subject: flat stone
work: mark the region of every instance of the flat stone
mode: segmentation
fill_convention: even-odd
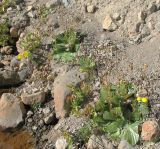
[[[9,128],[14,128],[18,126],[22,121],[23,123],[23,117],[26,111],[25,110],[23,103],[18,100],[13,94],[8,93],[4,93],[1,98],[0,101],[0,128],[3,130]]]
[[[22,102],[26,105],[31,105],[35,104],[42,103],[45,101],[45,92],[41,91],[42,92],[39,92],[31,94],[22,94],[21,96]]]

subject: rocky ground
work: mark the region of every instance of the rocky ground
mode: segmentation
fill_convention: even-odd
[[[116,84],[121,80],[125,80],[133,83],[137,86],[138,94],[149,97],[151,113],[148,119],[142,125],[142,134],[140,143],[134,147],[129,145],[125,140],[119,141],[110,140],[106,135],[98,135],[92,133],[87,143],[81,142],[74,142],[73,148],[101,149],[130,149],[134,148],[151,149],[159,149],[159,142],[146,143],[142,140],[149,141],[158,134],[160,130],[158,122],[159,120],[160,96],[160,78],[159,74],[160,62],[160,1],[150,0],[55,0],[16,0],[15,6],[8,6],[5,12],[0,15],[0,23],[4,22],[5,18],[8,18],[9,28],[9,33],[13,41],[5,46],[0,46],[0,127],[2,131],[11,130],[16,128],[16,131],[22,130],[26,130],[33,136],[34,140],[27,143],[35,146],[24,145],[23,149],[35,148],[38,149],[51,149],[55,148],[59,149],[66,148],[68,143],[64,136],[65,131],[75,136],[83,126],[88,125],[89,120],[86,116],[77,117],[69,113],[66,101],[71,92],[70,88],[67,86],[71,84],[76,85],[87,80],[91,87],[92,93],[88,100],[91,104],[95,102],[99,99],[99,92],[101,83],[111,83]],[[71,28],[86,35],[80,45],[80,51],[77,57],[84,56],[92,56],[96,64],[96,68],[93,73],[93,78],[87,73],[82,73],[76,63],[68,63],[56,61],[50,58],[51,46],[54,37],[70,28]],[[38,54],[38,62],[36,63],[26,58],[19,61],[17,55],[25,50],[19,46],[21,39],[28,33],[36,32],[37,30],[41,37],[41,45],[35,50]],[[14,147],[12,142],[7,144],[0,132],[0,148],[20,149],[21,145]],[[18,140],[15,144],[19,144]]]

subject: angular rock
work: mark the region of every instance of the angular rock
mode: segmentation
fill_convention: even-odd
[[[51,0],[46,3],[46,8],[52,8],[61,4],[60,0]]]
[[[41,91],[42,92],[39,92],[31,94],[22,94],[21,96],[22,102],[26,105],[31,105],[35,104],[42,103],[45,101],[45,92]]]
[[[117,21],[119,21],[121,18],[119,13],[114,13],[112,16],[113,19]]]
[[[44,118],[45,125],[46,123],[47,125],[51,123],[55,120],[55,113],[51,113],[50,115]]]
[[[4,70],[5,71],[0,71],[0,87],[12,86],[20,84],[22,82],[19,77],[18,73],[16,71]]]
[[[56,149],[66,149],[68,145],[66,140],[67,139],[61,138],[57,140],[55,144]]]
[[[109,15],[107,15],[104,20],[102,25],[103,29],[110,31],[115,31],[118,27],[114,22],[111,16]]]
[[[97,8],[93,5],[89,5],[88,7],[87,5],[87,12],[90,13],[94,13],[96,9]]]
[[[155,3],[150,3],[148,7],[149,13],[151,14],[157,11],[157,7]]]
[[[108,139],[104,136],[100,136],[92,135],[89,140],[87,144],[87,149],[115,149],[115,148]]]
[[[65,117],[68,113],[70,108],[70,101],[68,99],[71,93],[71,89],[67,86],[72,85],[76,86],[79,83],[83,81],[87,76],[87,74],[86,73],[82,73],[78,70],[75,69],[68,72],[66,74],[60,75],[55,79],[54,86],[53,95],[55,104],[55,108],[56,116],[57,118],[61,118]]]
[[[131,146],[127,141],[123,140],[122,140],[118,146],[118,149],[133,149],[135,148]]]
[[[9,128],[14,128],[18,126],[22,121],[23,123],[23,117],[26,111],[25,110],[23,103],[19,101],[18,100],[15,96],[9,93],[4,93],[1,98],[0,101],[0,128],[3,130]]]
[[[138,17],[139,21],[145,21],[146,17],[147,17],[147,13],[146,13],[143,11],[142,11],[138,13]]]
[[[3,54],[10,55],[12,52],[12,48],[10,46],[6,46],[2,48],[1,47],[0,52]]]
[[[147,120],[149,121],[145,121],[142,125],[142,132],[141,136],[143,140],[148,141],[156,141],[160,136],[160,127],[156,120]]]

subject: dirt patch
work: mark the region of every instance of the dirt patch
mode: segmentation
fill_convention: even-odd
[[[0,149],[32,149],[36,147],[34,147],[35,141],[30,133],[29,133],[25,131],[17,131],[19,132],[14,132],[10,133],[6,132],[0,132]]]

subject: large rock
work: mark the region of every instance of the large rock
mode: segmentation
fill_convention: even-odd
[[[0,128],[3,130],[9,128],[14,128],[18,126],[22,121],[23,123],[23,117],[26,111],[25,110],[23,103],[18,100],[15,96],[9,93],[4,93],[1,98],[0,101]]]
[[[42,103],[45,101],[45,92],[43,91],[41,91],[36,93],[30,94],[22,94],[21,96],[22,102],[26,105],[30,105]]]
[[[75,86],[79,83],[83,81],[87,76],[87,74],[86,73],[82,73],[78,70],[75,69],[68,72],[66,74],[60,75],[55,79],[54,86],[53,94],[54,98],[55,106],[56,117],[58,118],[62,118],[66,116],[68,114],[70,107],[70,103],[68,99],[71,93],[71,88],[70,90],[69,85],[73,85]]]
[[[141,135],[143,140],[148,141],[156,141],[160,136],[160,127],[158,123],[156,122],[158,121],[152,120],[147,120],[149,121],[145,121],[142,125],[142,134]]]

